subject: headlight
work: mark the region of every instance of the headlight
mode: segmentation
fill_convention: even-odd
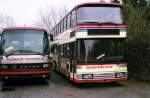
[[[82,79],[93,79],[93,74],[82,74]]]
[[[13,69],[17,69],[17,65],[12,65],[13,67]]]
[[[20,66],[21,70],[23,67],[21,64]]]
[[[27,69],[27,66],[25,64],[24,68]]]
[[[124,73],[116,73],[116,77],[119,78],[121,78],[125,76]]]
[[[37,65],[36,68],[39,68],[39,65]]]
[[[3,69],[8,69],[8,65],[3,65]]]
[[[44,68],[48,67],[48,64],[44,64],[43,67]]]

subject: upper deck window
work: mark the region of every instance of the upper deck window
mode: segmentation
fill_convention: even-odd
[[[84,7],[80,7],[77,11],[77,22],[80,23],[104,23],[108,24],[106,23],[122,24],[124,23],[123,15],[122,11],[123,12],[122,8],[121,7],[111,6],[93,6],[91,7],[88,6]]]

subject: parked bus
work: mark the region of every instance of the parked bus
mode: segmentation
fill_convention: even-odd
[[[10,78],[28,78],[41,77],[45,79],[49,79],[51,75],[51,67],[49,57],[50,52],[49,41],[49,37],[48,33],[45,28],[39,27],[10,27],[6,28],[3,28],[0,36],[1,40],[0,45],[0,79],[2,80],[6,80]]]
[[[54,50],[53,53],[54,63],[55,67],[54,69],[59,72],[66,76],[68,79],[76,83],[97,82],[97,83],[102,82],[111,82],[116,81],[127,80],[127,75],[128,73],[127,68],[127,64],[126,59],[124,55],[125,50],[126,28],[125,20],[123,15],[124,13],[123,7],[121,5],[113,3],[96,2],[92,2],[90,3],[84,3],[77,6],[69,13],[51,30],[51,35],[52,33],[54,37],[54,41],[51,44],[52,50]]]

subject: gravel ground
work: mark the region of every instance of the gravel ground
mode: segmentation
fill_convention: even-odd
[[[62,76],[59,75],[55,73],[53,73],[52,78],[50,81],[45,81],[41,79],[31,80],[19,80],[9,81],[5,83],[4,84],[1,88],[2,88],[0,92],[0,98],[150,98],[150,83],[145,83],[133,81],[126,81],[115,83],[94,84],[88,84],[76,85],[70,82]]]

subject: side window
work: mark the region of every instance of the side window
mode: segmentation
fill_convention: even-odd
[[[54,30],[54,35],[57,36],[56,34],[55,27]]]
[[[66,31],[68,29],[67,26],[67,17],[65,18],[66,20]]]
[[[57,37],[57,31],[55,26],[55,33]]]
[[[57,23],[57,35],[59,35],[59,25]]]
[[[67,17],[67,29],[71,28],[70,27],[70,17],[71,19],[70,15],[70,13]]]
[[[61,33],[62,33],[64,28],[63,23],[63,21],[61,21]]]
[[[69,44],[65,44],[63,48],[64,50],[64,57],[69,57]]]
[[[59,35],[61,32],[61,24],[59,22]]]
[[[66,29],[66,18],[64,18],[63,22],[64,20],[64,32]]]
[[[76,11],[73,11],[71,15],[71,26],[74,26],[76,23]]]
[[[57,24],[57,33],[59,36],[59,24]]]
[[[61,45],[60,53],[62,53],[59,55],[63,56],[63,45]]]
[[[56,28],[56,35],[58,35],[57,30],[57,25]]]
[[[61,26],[61,22],[59,23],[60,27],[60,33],[62,33]]]
[[[48,51],[49,53],[49,44],[48,35],[46,31],[45,30],[43,40],[44,50],[43,48],[44,52],[44,53],[49,54]]]

